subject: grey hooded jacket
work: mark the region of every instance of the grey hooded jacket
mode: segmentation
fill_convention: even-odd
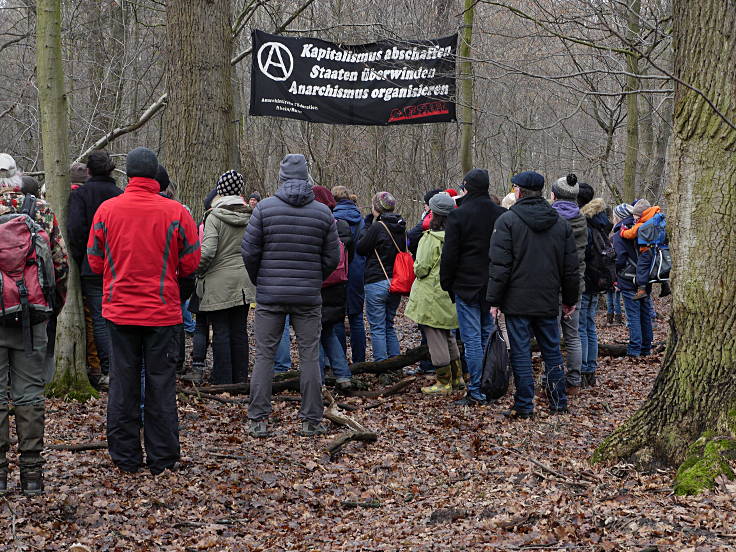
[[[336,224],[330,209],[321,203],[315,201],[305,164],[303,169],[281,178],[282,183],[275,195],[259,202],[254,211],[242,242],[241,250],[247,271],[256,286],[256,303],[261,304],[300,305],[321,305],[321,283],[338,265],[340,253]]]

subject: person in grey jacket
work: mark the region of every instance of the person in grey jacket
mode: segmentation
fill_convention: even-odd
[[[241,174],[231,170],[220,176],[217,183],[217,194],[205,219],[202,243],[202,257],[198,268],[197,295],[200,299],[199,312],[205,312],[213,329],[213,366],[211,380],[213,384],[239,383],[246,380],[249,356],[248,351],[247,317],[250,303],[255,300],[255,289],[246,271],[240,252],[240,246],[252,212],[242,197],[244,182]]]
[[[319,361],[319,347],[321,327],[321,284],[337,267],[340,254],[335,220],[329,208],[315,199],[305,157],[300,154],[287,154],[281,162],[279,174],[279,188],[275,195],[259,202],[247,227],[242,244],[242,257],[251,280],[256,286],[256,307],[255,319],[256,359],[251,380],[249,414],[251,436],[264,437],[269,435],[267,419],[271,412],[271,395],[275,353],[281,339],[287,314],[295,331],[299,347],[302,435],[314,435],[327,432],[322,424],[323,410]]]

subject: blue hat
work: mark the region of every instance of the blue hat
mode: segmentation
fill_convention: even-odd
[[[511,182],[518,187],[532,190],[541,191],[544,186],[544,177],[540,174],[534,171],[526,171],[515,175],[511,178]]]

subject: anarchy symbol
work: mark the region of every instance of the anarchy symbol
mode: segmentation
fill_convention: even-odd
[[[258,52],[257,58],[259,67],[262,73],[275,81],[285,81],[291,75],[293,68],[293,58],[291,52],[285,45],[275,42],[269,42],[262,45]]]

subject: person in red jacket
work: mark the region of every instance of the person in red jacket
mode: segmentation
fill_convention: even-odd
[[[156,178],[159,164],[154,151],[140,147],[128,153],[126,170],[129,181],[124,193],[103,203],[95,214],[87,246],[88,263],[93,272],[103,275],[103,317],[107,320],[111,341],[111,359],[107,422],[107,438],[109,454],[118,468],[134,474],[143,464],[140,437],[141,369],[145,370],[144,440],[147,466],[154,475],[176,467],[180,454],[175,386],[175,356],[172,346],[182,323],[179,279],[190,275],[197,269],[201,254],[196,225],[184,206],[159,195],[160,186]]]

